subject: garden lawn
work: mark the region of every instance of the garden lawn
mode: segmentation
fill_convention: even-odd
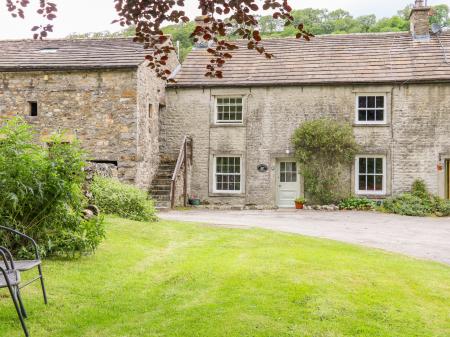
[[[407,257],[330,241],[254,229],[231,229],[173,222],[145,223],[107,217],[107,238],[95,255],[72,261],[51,260],[44,263],[50,303],[48,307],[44,307],[38,287],[24,288],[23,295],[30,317],[27,321],[32,337],[81,337],[226,336],[420,336],[450,336],[450,267],[431,262],[418,261]],[[11,302],[3,289],[0,299],[0,337],[23,336]]]

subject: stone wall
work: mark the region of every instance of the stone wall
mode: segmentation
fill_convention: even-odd
[[[63,72],[46,72],[40,71],[32,72],[0,73],[0,118],[10,118],[14,116],[22,116],[38,130],[40,142],[48,142],[51,135],[59,131],[64,131],[68,140],[77,137],[88,153],[90,160],[118,163],[118,176],[122,181],[135,184],[141,187],[148,187],[158,164],[158,106],[164,94],[164,83],[156,79],[152,72],[143,65],[139,69],[107,70],[94,70]],[[38,117],[30,117],[29,102],[38,102]],[[148,107],[150,103],[155,107],[149,117]]]
[[[159,115],[160,107],[165,105],[165,91],[164,89],[165,83],[158,79],[155,74],[150,68],[144,64],[139,67],[137,74],[137,86],[138,90],[137,105],[138,108],[137,113],[138,132],[137,145],[137,179],[136,184],[143,188],[148,188],[156,173],[159,163]]]
[[[437,170],[438,161],[450,156],[450,85],[410,85],[399,86],[315,86],[303,87],[220,89],[168,89],[168,106],[161,118],[164,144],[162,148],[165,154],[174,156],[184,135],[192,135],[194,143],[194,157],[192,171],[191,192],[213,204],[244,205],[254,204],[274,207],[276,200],[276,159],[294,156],[290,139],[295,128],[304,121],[322,117],[326,117],[348,122],[354,126],[355,135],[362,148],[361,154],[386,155],[387,169],[386,196],[408,190],[413,180],[423,178],[432,192],[441,193],[443,174]],[[233,154],[243,156],[245,188],[241,195],[226,196],[214,194],[211,189],[212,173],[212,158],[213,154]],[[387,124],[378,126],[368,126],[354,125],[356,95],[365,93],[387,95]],[[215,95],[245,95],[244,126],[217,126],[212,124]],[[355,190],[353,168],[349,168],[347,186],[349,193]],[[268,173],[259,173],[256,168],[259,163],[269,165]]]

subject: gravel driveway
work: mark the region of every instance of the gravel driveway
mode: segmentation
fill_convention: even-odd
[[[408,217],[370,212],[336,212],[314,211],[278,210],[264,211],[227,211],[205,210],[193,210],[191,211],[172,211],[159,214],[162,219],[235,226],[255,227],[330,239],[373,247],[395,252],[403,253],[414,257],[433,260],[450,264],[450,218],[424,218]]]

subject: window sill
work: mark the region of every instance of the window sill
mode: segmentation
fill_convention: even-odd
[[[233,127],[240,128],[244,128],[247,126],[243,123],[218,123],[214,124],[211,124],[210,127],[213,128],[224,128]]]
[[[386,128],[391,127],[391,124],[386,123],[386,124],[366,123],[368,124],[360,123],[353,123],[353,127],[382,127]]]
[[[384,198],[391,196],[385,192],[379,193],[371,193],[357,192],[355,193],[357,197],[365,197],[369,199],[377,199]]]
[[[240,198],[244,198],[245,197],[245,193],[240,192],[236,193],[231,193],[215,192],[211,192],[213,193],[209,193],[209,197],[232,197],[236,198],[236,197]]]

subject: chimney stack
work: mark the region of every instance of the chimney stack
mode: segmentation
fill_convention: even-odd
[[[424,0],[416,0],[411,12],[410,17],[410,30],[414,40],[419,41],[428,41],[430,38],[430,32],[429,15],[431,8],[427,6]]]
[[[197,36],[197,40],[194,45],[194,48],[207,48],[211,46],[212,42],[212,40],[205,40],[203,37]],[[205,22],[208,18],[207,14],[202,16],[197,16],[195,19],[195,25],[203,28],[207,28],[210,24]]]

